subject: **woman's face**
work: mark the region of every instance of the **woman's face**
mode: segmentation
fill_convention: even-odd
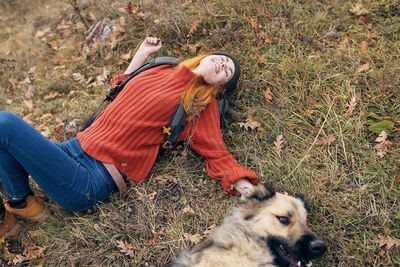
[[[228,57],[224,55],[209,55],[202,59],[199,64],[193,71],[198,74],[202,75],[205,82],[209,84],[218,86],[223,85],[230,81],[234,74],[235,70],[235,66],[232,60]]]

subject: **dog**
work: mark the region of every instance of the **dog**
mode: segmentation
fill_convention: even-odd
[[[306,266],[312,266],[311,260],[321,258],[327,249],[326,244],[307,227],[307,205],[304,197],[294,197],[275,192],[272,186],[258,185],[246,196],[242,196],[238,206],[233,211],[231,215],[225,219],[222,225],[208,238],[201,242],[191,250],[182,254],[169,267],[264,267],[277,266],[281,267]]]

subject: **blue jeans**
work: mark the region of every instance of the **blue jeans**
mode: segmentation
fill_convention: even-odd
[[[96,160],[84,152],[75,138],[63,143],[51,142],[23,120],[11,112],[0,112],[0,182],[9,197],[18,199],[26,196],[31,191],[28,178],[29,174],[36,182],[53,200],[66,209],[72,211],[78,211],[85,210],[108,198],[116,186],[111,176],[100,161]]]

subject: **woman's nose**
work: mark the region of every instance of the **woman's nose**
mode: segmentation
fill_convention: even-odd
[[[225,62],[223,61],[220,62],[221,68],[222,69],[224,69],[226,66]]]

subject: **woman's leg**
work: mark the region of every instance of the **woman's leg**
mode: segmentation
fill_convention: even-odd
[[[67,153],[62,148],[63,146],[51,142],[19,117],[14,114],[7,112],[0,112],[0,180],[3,185],[5,191],[11,199],[16,199],[25,197],[31,192],[29,187],[28,174],[30,174],[42,189],[54,200],[65,208],[74,211],[83,210],[88,208],[105,199],[115,186],[111,178],[100,162],[96,161],[83,152],[75,139],[72,147],[68,145],[67,149],[72,149],[72,153]]]

